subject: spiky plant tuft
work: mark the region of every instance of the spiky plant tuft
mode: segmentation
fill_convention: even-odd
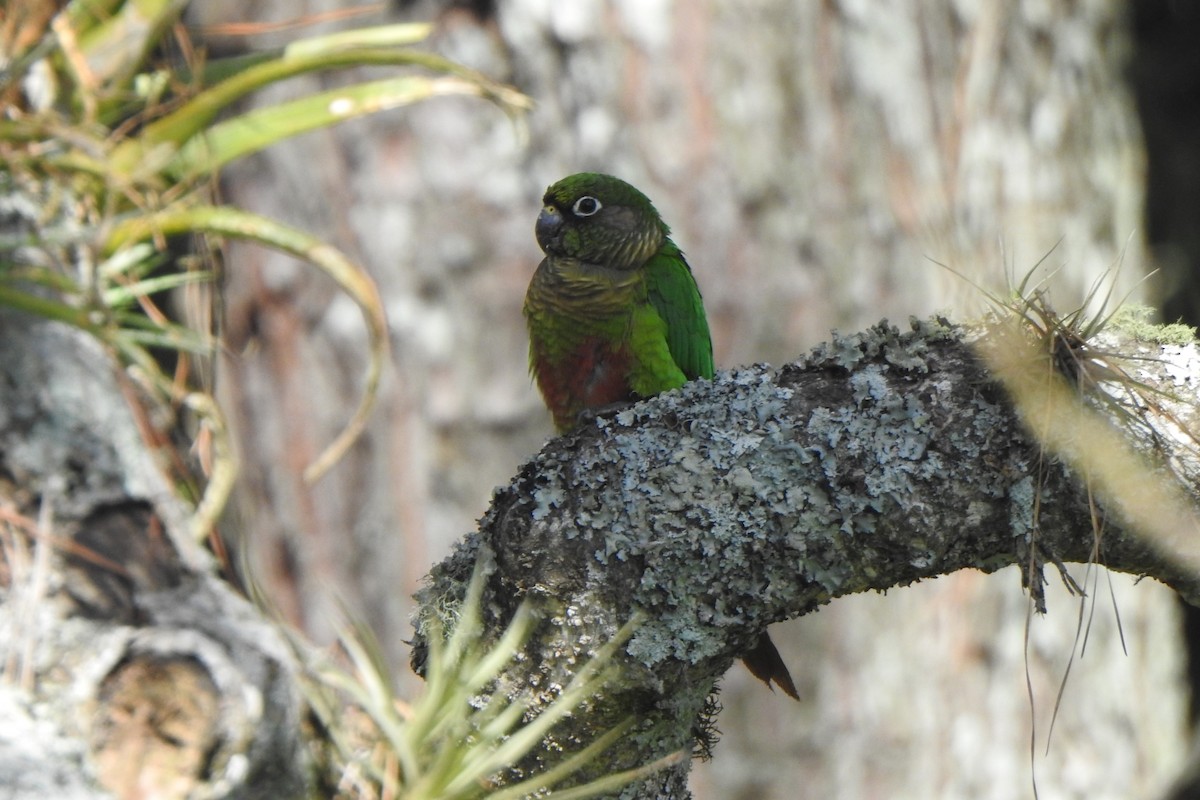
[[[614,656],[632,633],[637,620],[627,623],[582,666],[549,705],[540,706],[503,693],[504,672],[527,642],[539,618],[536,609],[527,602],[520,606],[503,634],[492,644],[485,642],[480,607],[484,573],[478,566],[451,631],[441,631],[437,620],[429,620],[424,692],[408,703],[398,700],[368,634],[349,625],[341,640],[349,667],[328,663],[313,671],[306,691],[315,714],[337,744],[333,763],[343,799],[366,800],[389,797],[411,800],[510,800],[538,796],[575,800],[614,794],[624,786],[684,759],[684,753],[641,767],[570,786],[573,777],[585,770],[636,724],[633,716],[625,718],[597,738],[544,771],[526,776],[510,770],[542,747],[548,733],[602,691],[616,673]]]

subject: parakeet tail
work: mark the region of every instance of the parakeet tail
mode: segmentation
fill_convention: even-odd
[[[743,662],[753,675],[771,687],[772,683],[793,699],[799,700],[798,694],[786,665],[767,632],[764,631],[754,647],[742,656]]]

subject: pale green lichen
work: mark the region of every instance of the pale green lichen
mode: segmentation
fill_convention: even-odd
[[[596,560],[643,558],[647,566],[635,602],[652,616],[628,647],[632,655],[649,666],[673,659],[694,665],[727,650],[727,632],[713,621],[753,626],[781,616],[795,603],[793,582],[803,580],[814,603],[855,588],[873,575],[836,554],[868,542],[885,514],[915,492],[914,481],[931,482],[945,466],[941,453],[931,451],[933,413],[922,398],[900,391],[894,383],[901,375],[928,372],[929,340],[950,339],[951,331],[933,323],[909,335],[884,324],[817,349],[800,366],[856,367],[849,379],[849,395],[810,410],[799,433],[789,412],[795,392],[761,369],[743,369],[717,375],[718,390],[702,381],[620,413],[604,447],[622,455],[613,477],[625,497],[605,503],[635,512],[633,518],[620,520],[581,497],[575,519],[604,537]],[[664,447],[662,438],[644,434],[637,424],[670,414],[673,426],[688,432]],[[786,560],[771,581],[761,572],[759,549],[775,547]],[[933,547],[913,547],[908,562],[923,568],[936,566],[938,556]],[[815,464],[816,482],[794,486],[797,464]],[[579,455],[582,464],[604,460],[597,452]],[[848,472],[863,472],[861,480],[845,483]]]
[[[1011,507],[1010,528],[1013,537],[1025,542],[1031,541],[1035,525],[1034,515],[1035,501],[1034,479],[1030,476],[1025,476],[1011,485],[1009,495]]]
[[[963,507],[983,496],[1009,501],[974,508],[975,524],[989,526],[1001,537],[1025,534],[1033,498],[1019,488],[1010,493],[1012,474],[1002,462],[981,458],[996,449],[996,438],[1016,435],[999,389],[989,385],[962,347],[952,342],[963,334],[938,321],[913,323],[911,333],[883,324],[859,334],[841,337],[777,371],[756,367],[723,372],[595,421],[603,436],[585,426],[576,440],[542,454],[523,486],[529,496],[515,505],[533,516],[528,550],[513,551],[517,562],[538,547],[567,545],[583,559],[559,566],[529,576],[573,607],[607,609],[617,616],[636,607],[647,617],[626,648],[633,661],[629,685],[653,704],[646,725],[630,735],[629,743],[643,752],[661,753],[686,744],[711,685],[733,655],[769,622],[808,611],[840,594],[910,582],[959,564],[973,543],[938,523],[959,498]],[[516,529],[516,546],[527,544]],[[946,471],[956,468],[952,485]]]
[[[1179,345],[1186,345],[1196,340],[1196,328],[1182,323],[1155,324],[1151,321],[1156,312],[1153,308],[1128,303],[1113,313],[1108,325],[1115,330],[1126,334],[1139,341],[1158,344]]]

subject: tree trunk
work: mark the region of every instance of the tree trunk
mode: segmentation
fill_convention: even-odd
[[[837,329],[949,309],[964,317],[980,308],[980,291],[929,262],[934,258],[1005,296],[1004,275],[1019,277],[1053,249],[1054,303],[1071,310],[1101,271],[1123,260],[1116,298],[1142,275],[1143,146],[1124,78],[1129,43],[1123,2],[838,2],[550,3],[515,0],[497,4],[411,3],[414,19],[440,13],[435,48],[517,85],[536,101],[521,138],[495,110],[475,101],[445,100],[305,138],[226,175],[228,198],[323,234],[362,259],[379,281],[391,318],[395,368],[367,441],[315,489],[302,484],[302,467],[337,430],[359,388],[363,337],[330,287],[283,257],[239,246],[231,252],[227,290],[229,347],[220,385],[244,442],[240,516],[251,558],[275,602],[320,640],[330,639],[336,596],[347,598],[377,630],[394,664],[407,657],[409,594],[485,508],[490,492],[551,434],[548,419],[527,379],[519,302],[538,257],[531,230],[543,187],[569,172],[596,168],[626,177],[655,200],[695,268],[711,319],[719,365],[788,361]],[[1031,623],[1016,570],[991,577],[970,571],[881,596],[855,596],[773,632],[803,686],[806,706],[784,704],[735,668],[723,684],[725,739],[692,779],[700,797],[1028,796],[1032,766],[1042,791],[1140,797],[1153,791],[1185,752],[1185,707],[1171,591],[1104,577],[1090,585],[1089,657],[1073,668],[1051,742],[1045,740],[1061,679],[1076,651],[1077,599],[1050,587],[1052,616]],[[210,22],[240,19],[246,6],[208,3],[192,8]],[[340,5],[315,1],[251,11],[291,18]],[[462,8],[494,8],[480,19]]]
[[[276,627],[216,577],[211,558],[189,535],[186,512],[165,480],[148,434],[154,426],[137,400],[138,389],[89,335],[0,307],[0,557],[0,653],[3,659],[0,785],[13,800],[63,798],[302,797],[313,791],[313,771],[302,733],[303,706],[294,680],[294,656]]]

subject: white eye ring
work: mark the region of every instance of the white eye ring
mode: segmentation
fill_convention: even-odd
[[[590,196],[584,196],[576,200],[572,207],[572,211],[576,216],[583,217],[590,217],[601,211],[602,205],[597,198]]]

